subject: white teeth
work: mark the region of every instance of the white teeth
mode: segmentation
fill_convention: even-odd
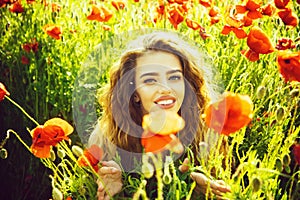
[[[175,100],[163,100],[158,102],[157,103],[157,104],[162,105],[172,104],[174,101]]]

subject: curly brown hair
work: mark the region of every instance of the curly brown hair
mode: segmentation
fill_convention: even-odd
[[[135,82],[135,70],[137,59],[150,51],[161,51],[170,53],[177,56],[181,63],[185,80],[185,96],[181,107],[178,113],[186,122],[185,128],[177,134],[183,144],[187,146],[191,143],[196,152],[200,141],[203,141],[203,134],[207,131],[201,117],[205,107],[210,100],[212,88],[213,87],[210,83],[211,69],[206,64],[204,60],[205,55],[201,53],[178,35],[174,33],[167,32],[155,31],[155,32],[141,36],[130,43],[117,64],[111,68],[109,83],[100,90],[99,100],[102,110],[101,116],[95,129],[90,138],[89,143],[96,143],[101,146],[112,151],[116,150],[116,148],[131,152],[142,153],[142,148],[140,140],[142,133],[142,114],[141,105],[134,101],[133,97],[136,89]],[[107,147],[108,143],[114,147]],[[112,158],[114,153],[110,153]]]

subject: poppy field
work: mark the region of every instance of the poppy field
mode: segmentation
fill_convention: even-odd
[[[166,30],[178,33],[190,41],[205,53],[207,62],[216,69],[216,84],[222,87],[223,99],[205,109],[204,119],[209,128],[209,133],[218,135],[219,139],[216,143],[216,148],[209,149],[209,145],[204,142],[199,144],[199,148],[209,152],[207,155],[193,155],[189,153],[191,160],[198,158],[202,166],[195,166],[193,161],[187,174],[179,172],[175,165],[176,161],[171,160],[168,168],[153,154],[143,160],[142,170],[137,178],[124,173],[122,194],[127,194],[134,199],[148,199],[146,184],[153,175],[152,170],[156,168],[158,199],[196,199],[192,194],[196,183],[189,178],[188,174],[194,171],[200,171],[213,179],[222,179],[232,190],[223,197],[229,199],[300,199],[300,27],[299,23],[300,7],[300,0],[237,0],[227,1],[197,0],[132,0],[122,1],[103,0],[94,1],[66,0],[55,1],[45,0],[0,0],[0,157],[0,185],[0,199],[96,199],[99,163],[105,150],[96,146],[86,147],[86,142],[101,109],[96,100],[97,91],[109,80],[108,70],[118,59],[118,54],[129,39],[133,38],[136,30],[147,32],[154,30]],[[228,104],[225,120],[217,124],[218,120],[210,117],[219,113],[218,107],[225,100]],[[224,140],[228,141],[227,152],[225,156],[220,149]],[[208,199],[213,198],[208,187],[206,195],[200,195],[198,199]],[[91,57],[97,47],[99,51]],[[124,199],[117,195],[113,199]],[[152,166],[148,160],[157,164]]]

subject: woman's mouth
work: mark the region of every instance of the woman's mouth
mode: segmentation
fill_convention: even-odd
[[[159,98],[159,99],[155,101],[156,106],[157,105],[162,109],[168,109],[173,107],[174,106],[176,101],[175,98],[168,98],[163,97]]]

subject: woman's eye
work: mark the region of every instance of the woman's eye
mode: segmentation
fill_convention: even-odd
[[[143,83],[148,84],[155,83],[156,81],[156,80],[152,78],[147,78],[149,79],[145,79],[143,82]]]
[[[177,75],[172,75],[174,76],[169,77],[169,80],[181,80],[181,76]]]

